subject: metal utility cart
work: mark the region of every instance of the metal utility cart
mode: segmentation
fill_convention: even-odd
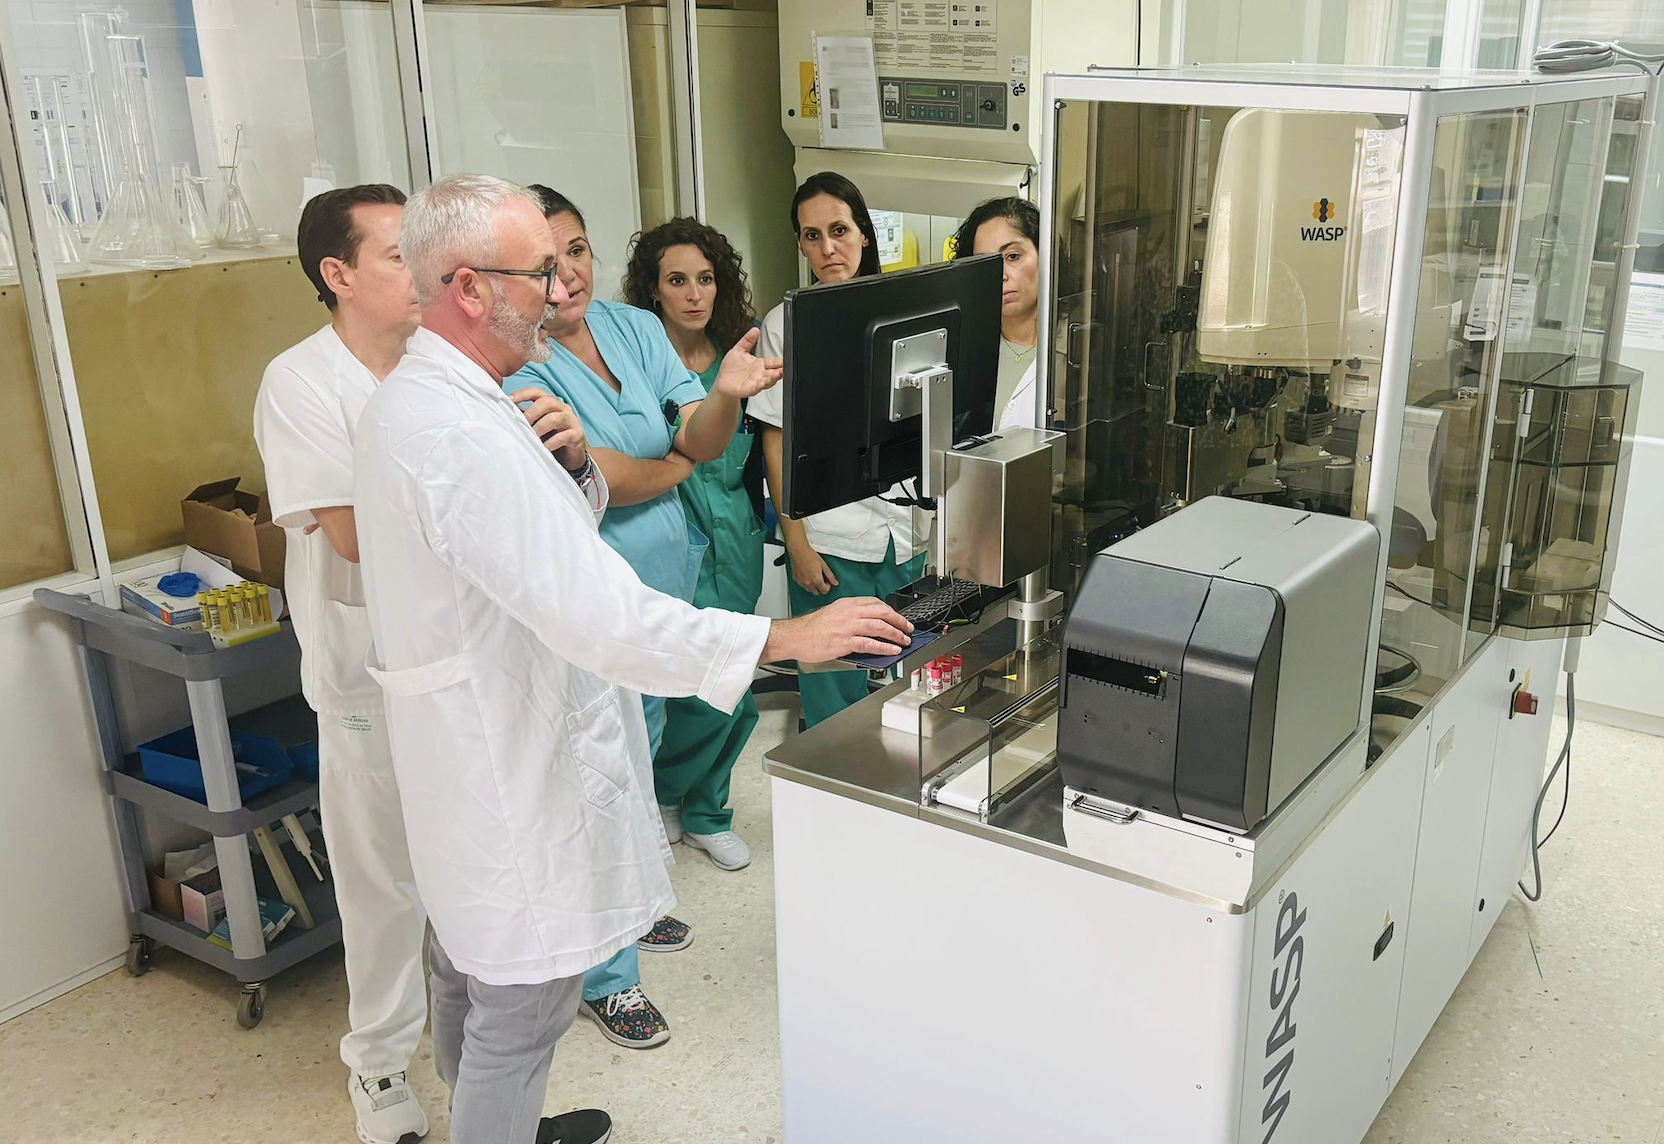
[[[136,977],[147,971],[157,941],[228,973],[243,985],[236,1012],[240,1026],[253,1029],[263,1016],[267,978],[340,941],[341,929],[331,881],[318,882],[309,870],[295,878],[315,922],[311,929],[285,928],[267,947],[256,900],[280,896],[268,872],[256,873],[247,838],[255,829],[317,805],[317,784],[296,777],[243,803],[236,777],[229,726],[272,736],[286,747],[316,737],[316,717],[298,694],[228,720],[221,681],[278,662],[295,651],[293,627],[285,622],[280,633],[229,648],[217,648],[205,632],[174,629],[100,605],[86,597],[40,589],[33,596],[39,604],[69,616],[82,651],[116,825],[132,934],[126,969]],[[136,754],[126,753],[110,675],[111,658],[145,666],[184,681],[202,766],[206,805],[144,781]],[[151,901],[134,808],[142,807],[207,832],[213,837],[233,949],[229,952],[195,928],[157,912]]]

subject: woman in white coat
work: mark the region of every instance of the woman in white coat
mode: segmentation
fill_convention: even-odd
[[[1002,288],[1001,341],[995,405],[998,427],[1039,426],[1035,394],[1037,356],[1039,211],[1032,203],[1011,196],[987,200],[972,211],[954,237],[955,257],[996,253],[1002,255],[1004,272]]]
[[[780,518],[779,527],[787,551],[789,603],[793,616],[804,616],[834,600],[851,596],[884,597],[918,580],[923,571],[927,522],[918,510],[882,497],[872,497],[797,520]],[[842,282],[880,272],[876,233],[862,194],[850,180],[833,172],[820,172],[803,181],[794,195],[790,216],[799,246],[817,283]],[[865,671],[809,671],[797,677],[805,725],[813,726],[867,695]],[[760,392],[749,404],[747,413],[761,425],[768,484],[777,507],[781,501],[784,389],[793,382],[789,375],[782,384]],[[756,354],[776,358],[784,353],[784,304],[780,304],[764,318]]]

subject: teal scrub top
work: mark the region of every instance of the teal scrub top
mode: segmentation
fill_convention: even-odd
[[[622,388],[617,392],[566,349],[552,341],[549,362],[526,365],[504,385],[507,392],[530,386],[541,388],[569,404],[580,419],[590,444],[642,459],[660,459],[669,453],[674,439],[674,411],[667,418],[666,401],[680,407],[703,399],[707,394],[697,377],[682,363],[656,315],[630,306],[592,299],[585,317],[602,358]],[[658,591],[691,601],[706,541],[702,532],[690,528],[676,488],[639,505],[607,508],[600,526],[601,537],[630,564],[642,582]]]
[[[701,607],[716,607],[744,613],[754,612],[762,589],[764,528],[757,517],[743,483],[744,468],[757,437],[748,428],[743,416],[725,452],[717,459],[697,465],[692,476],[681,486],[682,503],[690,523],[708,537],[711,544],[700,565],[694,603]],[[714,384],[722,363],[721,354],[698,378],[707,393]]]

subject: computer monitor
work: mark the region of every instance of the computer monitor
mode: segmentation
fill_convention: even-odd
[[[952,431],[947,443],[992,430],[998,361],[1003,269],[999,255],[984,255],[888,274],[790,291],[785,298],[785,343],[782,516],[796,519],[884,493],[899,481],[921,476],[924,429],[920,390],[896,389],[896,371],[927,371],[938,365],[952,371]]]

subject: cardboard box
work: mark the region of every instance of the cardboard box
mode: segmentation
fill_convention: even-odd
[[[183,921],[205,932],[211,932],[225,914],[224,896],[218,868],[207,871],[179,884],[182,917]]]
[[[200,485],[181,502],[186,545],[229,560],[233,571],[243,578],[279,588],[283,585],[285,542],[283,530],[271,521],[270,507],[265,497],[237,489],[240,477]]]
[[[168,595],[158,587],[162,575],[121,584],[120,592],[123,610],[131,614],[147,617],[171,627],[179,628],[200,629],[203,625],[201,611],[195,595],[180,597]]]
[[[152,908],[158,913],[173,920],[184,921],[180,884],[159,874],[152,873],[147,876]]]

